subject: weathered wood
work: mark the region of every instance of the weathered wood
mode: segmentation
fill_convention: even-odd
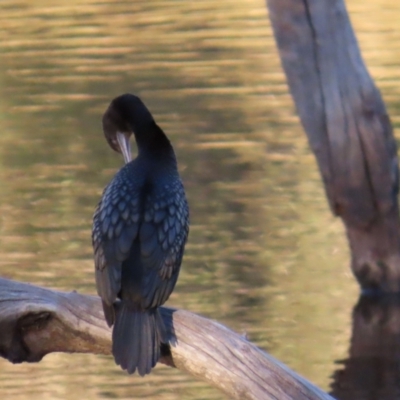
[[[395,399],[399,398],[400,364],[400,296],[376,296],[370,297],[362,296],[353,311],[353,318],[352,335],[348,358],[339,364],[340,368],[333,374],[332,395],[339,399],[363,400],[367,399],[374,400]]]
[[[363,289],[396,292],[400,291],[400,234],[397,198],[398,190],[398,170],[397,151],[390,121],[379,92],[365,67],[343,0],[267,0],[271,19],[283,66],[292,95],[312,149],[316,156],[332,212],[343,219],[346,228],[352,254],[352,269]]]
[[[179,369],[206,381],[234,399],[327,400],[332,398],[241,336],[218,323],[199,316],[184,310],[176,310],[164,307],[160,310],[171,337],[175,335],[176,341],[173,346],[163,348],[161,362]],[[55,352],[111,354],[111,332],[104,320],[100,299],[93,296],[82,295],[75,292],[65,293],[0,278],[0,355],[15,363],[24,361],[37,362],[48,353]],[[143,379],[137,377],[131,379]]]

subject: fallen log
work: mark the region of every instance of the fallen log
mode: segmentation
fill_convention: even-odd
[[[173,345],[163,347],[160,362],[177,368],[209,383],[234,399],[325,400],[333,398],[297,374],[241,336],[218,323],[184,310],[161,307],[161,314],[171,338],[175,338]],[[100,299],[94,296],[84,295],[73,292],[62,292],[43,288],[28,284],[0,278],[0,355],[14,363],[25,362],[38,362],[47,354],[53,352],[111,354],[111,332],[104,320]]]

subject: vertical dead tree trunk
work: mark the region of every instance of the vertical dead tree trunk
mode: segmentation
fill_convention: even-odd
[[[363,62],[343,0],[267,0],[271,19],[283,66],[302,123],[319,166],[332,212],[342,218],[346,228],[352,255],[352,269],[363,289],[396,292],[400,290],[400,236],[397,198],[398,188],[398,169],[396,144],[393,137],[391,124],[381,97]]]

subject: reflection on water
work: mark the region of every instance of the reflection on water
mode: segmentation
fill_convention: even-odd
[[[379,400],[392,400],[400,398],[400,298],[388,296],[388,298],[361,298],[355,307],[353,313],[353,327],[348,358],[339,363],[339,368],[335,372],[332,387],[332,395],[341,400],[360,400],[364,399]]]
[[[249,335],[250,339],[327,391],[337,366],[335,360],[346,359],[351,329],[351,310],[359,291],[350,273],[347,245],[340,222],[330,216],[316,166],[298,121],[282,74],[263,0],[136,1],[86,0],[55,1],[1,0],[0,24],[2,28],[0,78],[2,93],[0,100],[0,264],[2,276],[61,289],[95,293],[90,235],[92,213],[103,188],[123,162],[110,150],[102,137],[100,117],[112,97],[130,90],[140,95],[174,143],[191,208],[191,232],[179,282],[169,304],[209,316]],[[124,375],[106,356],[57,354],[47,356],[40,364],[14,366],[0,359],[1,394],[6,398],[25,399],[126,398],[205,399],[222,399],[218,392],[176,370],[160,366],[152,375],[143,379]],[[395,125],[400,87],[398,70],[400,5],[389,0],[373,1],[350,0],[349,6],[366,59],[388,103]]]

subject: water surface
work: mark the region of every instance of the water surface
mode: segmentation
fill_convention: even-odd
[[[91,215],[104,187],[122,164],[122,159],[108,148],[101,131],[101,115],[112,98],[128,90],[140,95],[174,144],[191,209],[191,230],[179,282],[168,304],[196,312],[217,320],[240,332],[246,332],[250,339],[314,383],[328,391],[337,367],[336,360],[346,359],[352,330],[351,313],[359,292],[349,269],[349,254],[342,224],[330,215],[317,168],[289,96],[274,43],[263,0],[138,1],[84,0],[54,1],[2,0],[0,7],[0,82],[2,94],[0,100],[0,276],[59,289],[95,293],[91,241]],[[146,398],[151,399],[223,399],[222,395],[205,384],[169,367],[158,366],[152,375],[143,379],[126,375],[115,366],[110,356],[51,354],[37,364],[12,365],[0,359],[0,390],[4,399]],[[350,0],[348,4],[365,59],[387,103],[395,126],[399,124],[400,5],[396,2]]]

